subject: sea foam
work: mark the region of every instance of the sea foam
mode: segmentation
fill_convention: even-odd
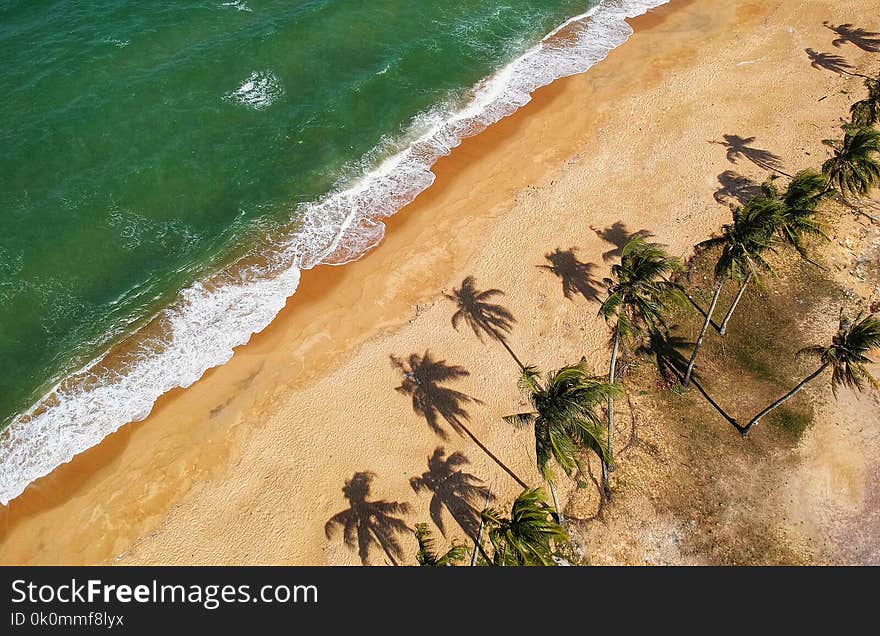
[[[339,265],[355,260],[382,240],[385,227],[382,220],[397,212],[433,183],[432,165],[463,141],[529,103],[533,91],[560,78],[586,71],[627,40],[633,31],[624,19],[639,16],[669,0],[605,0],[586,13],[571,18],[533,48],[477,85],[463,108],[438,108],[415,118],[405,147],[374,165],[352,185],[337,190],[321,200],[299,207],[293,216],[297,228],[276,240],[268,252],[248,255],[217,276],[184,290],[176,301],[155,319],[161,326],[158,335],[139,338],[121,368],[100,358],[62,382],[28,411],[17,416],[0,435],[0,503],[5,504],[22,493],[28,484],[93,446],[125,424],[146,418],[159,396],[176,387],[188,387],[209,369],[229,361],[235,349],[267,326],[296,291],[301,271],[322,263]],[[226,97],[254,109],[265,108],[284,91],[279,80],[269,72],[256,72]]]
[[[270,71],[254,71],[237,89],[225,95],[224,100],[237,102],[245,106],[258,110],[266,109],[285,92],[279,78]]]

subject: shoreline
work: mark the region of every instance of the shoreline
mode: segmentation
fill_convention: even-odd
[[[536,88],[589,69],[626,41],[632,32],[623,17],[646,11],[669,0],[622,0],[608,5],[599,4],[561,24],[538,43],[474,86],[468,103],[451,109],[436,107],[440,120],[369,170],[358,180],[300,207],[303,216],[292,228],[280,229],[263,249],[248,250],[215,272],[183,289],[173,302],[95,359],[66,377],[28,409],[13,417],[3,429],[0,460],[13,468],[0,475],[0,503],[13,499],[30,483],[97,444],[126,423],[145,420],[161,396],[175,389],[189,387],[208,370],[228,362],[235,350],[269,325],[297,290],[302,272],[316,264],[346,264],[367,254],[385,236],[385,221],[434,184],[433,164],[459,146],[462,140],[476,135],[527,104]],[[401,136],[403,140],[415,133],[411,130]]]
[[[609,242],[586,233],[593,223],[607,230],[620,218],[633,231],[647,226],[677,252],[721,225],[728,211],[703,196],[718,184],[700,182],[684,201],[705,214],[704,218],[600,209],[614,198],[590,201],[594,214],[560,230],[567,213],[557,210],[545,220],[554,196],[575,207],[602,177],[630,193],[646,175],[646,158],[663,163],[654,151],[628,157],[602,154],[619,107],[634,109],[638,97],[662,122],[651,124],[652,132],[682,133],[650,91],[668,94],[663,79],[697,66],[698,41],[736,37],[721,31],[734,24],[745,30],[780,9],[742,1],[735,10],[718,1],[676,0],[632,21],[634,36],[586,74],[562,79],[535,92],[532,102],[438,160],[434,185],[398,214],[386,220],[386,240],[360,260],[341,267],[322,266],[304,272],[298,290],[278,316],[224,365],[208,371],[195,385],[163,395],[147,420],[126,426],[34,484],[2,511],[0,561],[22,563],[168,562],[179,563],[351,563],[354,559],[344,546],[323,539],[323,521],[346,502],[337,494],[345,478],[364,467],[378,473],[373,497],[414,498],[407,481],[437,444],[466,451],[472,466],[505,499],[514,492],[498,469],[453,433],[446,442],[433,436],[394,389],[399,380],[387,359],[429,349],[454,364],[465,358],[470,374],[462,389],[475,394],[477,381],[499,371],[515,375],[502,353],[466,333],[449,333],[450,304],[437,295],[473,271],[483,288],[501,285],[520,320],[509,343],[543,367],[578,358],[585,345],[597,366],[603,362],[603,329],[588,306],[561,299],[552,276],[530,272],[541,287],[537,291],[511,277],[510,264],[527,253],[522,270],[541,263],[528,248],[540,241],[540,253],[577,244],[581,260],[601,263]],[[505,374],[504,386],[479,395],[489,413],[478,418],[481,439],[510,459],[516,471],[531,482],[537,478],[528,458],[528,436],[488,424],[519,399]],[[625,166],[643,166],[624,177],[597,171],[619,157]],[[350,430],[342,425],[370,404],[378,417],[350,424],[367,430]],[[566,330],[564,343],[539,342],[552,328]],[[719,153],[710,146],[698,149],[697,164]],[[406,429],[389,431],[384,418],[406,420]],[[686,187],[686,170],[674,174],[673,187]],[[520,303],[554,293],[535,307]],[[654,137],[659,152],[668,149],[668,140]],[[308,458],[318,450],[321,460],[309,466]],[[579,162],[595,162],[579,173]],[[773,117],[761,129],[772,130]]]

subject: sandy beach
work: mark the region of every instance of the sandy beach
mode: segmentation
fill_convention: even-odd
[[[508,344],[521,360],[547,370],[586,357],[598,374],[606,372],[608,330],[596,313],[603,279],[627,236],[645,230],[682,258],[729,219],[730,211],[719,191],[736,176],[763,182],[768,171],[736,148],[758,148],[776,157],[784,173],[819,165],[827,154],[820,140],[835,136],[837,124],[861,89],[861,80],[814,67],[804,49],[839,54],[861,72],[878,72],[880,56],[849,44],[835,49],[826,21],[880,30],[877,0],[674,1],[633,22],[635,35],[590,72],[543,87],[525,108],[463,144],[434,167],[438,178],[431,188],[389,221],[382,244],[356,263],[305,271],[300,288],[273,324],[192,387],[163,396],[147,420],[127,426],[38,482],[0,511],[0,562],[23,564],[245,564],[360,565],[361,558],[338,534],[325,535],[325,522],[350,505],[341,489],[357,473],[372,473],[370,499],[407,503],[407,524],[432,521],[431,492],[416,492],[410,480],[424,475],[436,450],[466,457],[464,468],[504,505],[519,493],[519,486],[467,438],[439,420],[445,439],[414,411],[411,397],[399,390],[412,355],[462,368],[458,378],[445,384],[471,398],[461,400],[469,429],[511,469],[530,484],[539,485],[530,431],[514,431],[500,419],[525,405],[516,385],[518,369],[498,342],[480,342],[466,326],[451,327],[455,305],[443,295],[474,275],[478,289],[501,289],[499,300],[517,319]],[[746,475],[760,458],[767,467],[760,489],[738,494],[742,509],[727,520],[759,519],[778,542],[755,562],[880,562],[880,504],[872,493],[880,455],[880,409],[876,397],[843,394],[836,408],[825,385],[810,393],[818,405],[814,426],[792,447],[770,451],[759,430],[745,443],[721,422],[693,420],[720,444],[739,449],[731,460]],[[583,522],[588,559],[596,563],[713,563],[733,560],[680,537],[698,531],[686,509],[657,504],[662,494],[652,490],[661,477],[670,492],[677,486],[664,470],[682,459],[676,445],[665,442],[674,424],[652,418],[650,402],[634,395],[643,444],[622,455],[615,476],[619,493],[606,516],[596,520],[596,494],[565,481],[559,485],[567,513]],[[594,285],[565,290],[547,257],[589,274]],[[468,539],[448,510],[441,511],[447,539]],[[834,243],[828,259],[858,254],[859,246]],[[415,538],[400,535],[406,563],[414,563]],[[390,559],[375,546],[366,561],[379,566]],[[877,301],[877,290],[867,285],[859,292]]]

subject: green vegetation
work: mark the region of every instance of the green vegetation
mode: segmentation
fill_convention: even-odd
[[[568,541],[569,537],[566,531],[557,521],[541,490],[534,488],[523,491],[514,502],[509,516],[495,509],[489,509],[483,512],[483,519],[488,530],[488,536],[493,554],[484,556],[488,564],[498,566],[550,566],[555,564],[553,558],[555,547]]]
[[[452,547],[444,554],[440,555],[435,546],[435,542],[427,524],[423,523],[417,524],[414,533],[418,542],[419,548],[416,558],[420,566],[435,567],[453,566],[467,559],[468,551],[467,546],[462,545],[458,545],[453,542]]]
[[[611,277],[605,280],[609,295],[600,307],[600,314],[611,327],[612,335],[612,351],[608,381],[613,384],[617,381],[616,372],[617,360],[622,339],[632,340],[665,325],[663,315],[667,303],[679,288],[666,278],[681,270],[683,266],[678,259],[668,256],[663,245],[648,242],[638,236],[631,239],[622,250],[620,263],[611,267]],[[613,470],[614,426],[614,395],[608,397],[607,440],[607,461],[603,462],[603,479],[606,490],[610,490],[608,472]]]
[[[880,181],[880,131],[870,127],[847,124],[843,126],[844,136],[843,141],[831,140],[822,141],[834,150],[834,154],[822,165],[822,171],[829,177],[829,187],[833,186],[837,188],[842,196],[866,196]]]
[[[590,374],[584,361],[547,374],[544,380],[536,369],[529,367],[523,371],[520,381],[520,387],[527,396],[535,410],[503,417],[505,421],[519,428],[532,426],[534,430],[537,462],[538,469],[548,484],[560,523],[565,523],[558,497],[551,465],[554,461],[569,478],[585,471],[581,452],[585,450],[594,452],[604,464],[608,461],[608,453],[603,441],[603,419],[598,407],[621,393],[618,387]]]
[[[769,272],[770,267],[764,257],[771,247],[774,235],[778,230],[784,208],[779,201],[768,197],[761,197],[733,210],[733,223],[723,225],[721,236],[708,239],[697,246],[698,250],[720,247],[722,251],[716,263],[714,271],[715,281],[713,297],[687,367],[683,381],[685,388],[689,385],[698,354],[726,280],[734,280],[740,283],[740,289],[729,309],[719,330],[723,336],[726,332],[727,325],[746,289],[759,268]]]
[[[746,436],[755,425],[766,415],[783,404],[799,392],[809,383],[824,373],[828,368],[832,370],[831,386],[835,397],[839,386],[845,386],[862,392],[867,385],[877,388],[878,384],[868,371],[866,365],[872,361],[866,355],[872,350],[880,347],[880,318],[872,315],[868,316],[860,315],[852,322],[842,311],[838,331],[829,345],[814,345],[799,351],[803,355],[818,358],[822,364],[787,393],[772,403],[755,416],[742,430],[742,435]]]
[[[880,121],[880,76],[876,79],[865,79],[865,85],[868,91],[868,97],[853,104],[850,110],[851,114],[851,121],[854,125],[863,127],[874,126]]]
[[[880,113],[880,80],[867,80],[868,96],[851,106],[852,123],[843,125],[843,139],[824,141],[834,153],[820,168],[800,170],[781,188],[774,174],[750,200],[732,210],[733,218],[718,234],[696,245],[692,266],[705,265],[712,257],[713,281],[709,306],[705,312],[699,304],[707,299],[698,285],[687,289],[681,282],[682,263],[666,254],[665,247],[636,235],[621,247],[620,259],[604,282],[608,293],[599,311],[610,330],[611,355],[607,381],[592,374],[584,360],[544,375],[521,362],[506,342],[515,322],[512,313],[493,301],[504,293],[497,289],[479,291],[472,276],[446,297],[458,305],[451,326],[466,323],[482,342],[486,336],[501,343],[521,370],[519,385],[533,408],[502,418],[517,428],[533,428],[537,467],[554,500],[552,509],[539,489],[529,487],[489,453],[524,489],[514,502],[509,515],[487,506],[474,541],[473,564],[502,566],[547,565],[568,561],[559,555],[577,553],[566,531],[553,470],[554,465],[579,483],[588,470],[585,460],[592,453],[602,462],[604,499],[610,495],[608,472],[614,468],[614,401],[623,394],[618,367],[622,349],[638,342],[633,352],[655,356],[675,417],[689,409],[687,390],[691,384],[744,438],[765,417],[795,441],[811,423],[812,409],[787,402],[829,369],[833,394],[842,386],[861,391],[878,385],[867,369],[869,352],[880,347],[880,316],[861,314],[850,320],[842,309],[837,332],[829,344],[798,349],[792,334],[799,333],[801,315],[790,304],[791,297],[815,307],[832,303],[834,286],[823,267],[797,268],[784,280],[774,277],[775,289],[797,287],[784,299],[745,300],[742,305],[749,323],[724,340],[705,339],[728,280],[739,286],[717,331],[723,336],[749,285],[770,268],[777,247],[790,248],[811,266],[810,243],[828,240],[823,204],[833,197],[859,211],[853,203],[880,185],[880,132],[873,128]],[[728,347],[733,355],[725,361],[738,373],[735,398],[755,400],[757,385],[787,386],[796,372],[792,360],[805,356],[819,359],[819,367],[743,425],[725,411],[695,377],[697,358],[705,342],[715,364],[721,357],[718,347]],[[437,385],[467,372],[429,359],[427,352],[422,360],[414,355],[407,366],[399,362],[406,380],[398,390],[412,396],[414,407],[440,435],[436,414],[480,444],[461,422],[467,416],[460,404],[474,399]],[[392,562],[400,549],[388,534],[403,523],[390,515],[404,510],[402,504],[366,501],[367,488],[347,496],[353,507],[331,519],[327,526],[342,525],[351,544],[358,542],[364,562],[369,543],[379,543]],[[466,550],[453,542],[451,549],[441,556],[425,523],[414,530],[419,546],[417,561],[422,565],[451,565],[465,560]],[[592,284],[586,277],[589,266],[576,261],[562,273],[567,297],[572,288],[591,298]],[[691,345],[669,330],[670,316],[695,327],[702,325],[688,357],[680,352]],[[702,315],[702,320],[673,299],[685,296]],[[646,374],[635,370],[636,384],[648,382]],[[705,426],[692,435],[714,435]]]

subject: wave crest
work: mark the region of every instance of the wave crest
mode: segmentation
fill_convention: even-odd
[[[461,109],[435,110],[415,119],[407,146],[365,173],[357,183],[297,209],[297,229],[278,239],[269,251],[243,259],[206,283],[197,283],[181,293],[177,301],[156,318],[157,334],[134,336],[121,365],[109,365],[105,356],[67,379],[30,410],[16,417],[0,435],[0,503],[5,504],[23,492],[27,485],[96,444],[123,425],[146,418],[159,396],[174,388],[191,386],[209,369],[229,361],[235,347],[243,344],[269,324],[296,290],[302,271],[320,263],[341,264],[356,260],[384,238],[384,220],[411,202],[434,182],[433,164],[461,143],[530,102],[532,92],[560,78],[587,71],[633,34],[625,19],[639,16],[669,0],[605,0],[585,14],[572,18],[523,55],[474,87],[470,101]],[[256,72],[226,97],[255,109],[267,108],[284,90],[271,72]]]

